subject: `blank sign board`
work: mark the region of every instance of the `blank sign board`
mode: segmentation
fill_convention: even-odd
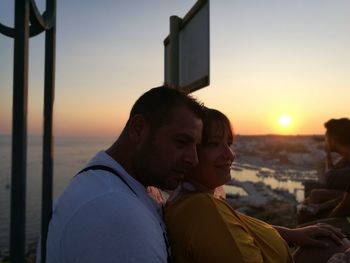
[[[210,69],[209,58],[209,1],[198,1],[197,3],[182,20],[178,37],[178,68],[178,80],[179,88],[188,92],[191,92],[206,86],[209,85],[209,73]],[[170,63],[172,63],[170,48],[170,38],[168,37],[164,40],[165,50],[165,83],[172,85],[170,76],[171,72],[171,68]]]

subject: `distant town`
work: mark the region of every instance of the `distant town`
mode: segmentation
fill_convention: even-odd
[[[290,136],[274,135],[252,136],[237,135],[235,139],[233,147],[237,155],[236,162],[239,163],[245,163],[260,167],[266,167],[279,170],[285,170],[290,169],[303,171],[304,170],[316,170],[321,173],[324,169],[324,136],[320,135],[304,136]]]
[[[225,187],[227,201],[238,210],[245,213],[273,224],[295,227],[297,223],[296,216],[296,205],[304,199],[304,181],[317,181],[320,176],[324,173],[324,135],[296,136],[268,135],[252,136],[236,135],[234,142],[233,147],[236,154],[236,159],[232,167],[232,181],[228,183]],[[275,214],[279,214],[278,218]]]

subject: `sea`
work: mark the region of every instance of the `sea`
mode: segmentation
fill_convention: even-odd
[[[114,138],[69,137],[68,137],[56,137],[54,141],[54,197],[57,197],[75,174],[83,168],[87,163],[98,151],[103,150],[110,146],[113,142]],[[26,238],[27,244],[32,244],[36,242],[40,234],[41,214],[42,168],[42,136],[29,136],[27,146],[27,165],[26,200]],[[11,160],[11,136],[0,136],[0,251],[9,247],[10,212]]]
[[[56,137],[54,140],[54,199],[58,196],[76,173],[81,170],[96,153],[107,148],[114,142],[115,138],[105,137]],[[40,235],[41,213],[42,166],[42,136],[28,136],[27,153],[26,212],[26,240],[27,244],[34,244],[38,239]],[[11,136],[0,135],[0,251],[8,249],[9,245],[10,213],[11,171]],[[231,171],[232,177],[240,181],[248,181],[257,182],[261,181],[268,185],[273,189],[283,189],[295,195],[295,198],[300,201],[303,195],[303,187],[301,182],[288,179],[283,181],[272,177],[258,177],[256,169],[243,168],[238,171]],[[225,187],[226,191],[230,191],[230,193],[237,194],[244,192],[240,187]]]

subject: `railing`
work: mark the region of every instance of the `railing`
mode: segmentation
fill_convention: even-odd
[[[44,91],[44,123],[43,146],[42,218],[41,231],[42,235],[41,242],[42,249],[41,254],[42,262],[45,262],[46,240],[47,232],[52,210],[53,168],[53,147],[52,132],[53,112],[55,69],[56,16],[56,0],[46,0],[46,11],[41,15],[36,5],[35,0],[15,0],[15,24],[13,29],[0,23],[0,33],[9,37],[14,38],[14,60],[13,83],[12,149],[11,178],[11,208],[10,243],[10,259],[12,263],[25,262],[25,223],[26,193],[26,173],[27,151],[27,116],[28,72],[29,38],[38,35],[45,30],[45,68]]]

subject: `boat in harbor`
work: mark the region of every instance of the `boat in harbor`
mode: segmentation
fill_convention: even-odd
[[[231,170],[238,171],[243,171],[243,168],[233,165],[231,166]]]
[[[254,165],[248,164],[237,164],[239,163],[235,164],[235,166],[237,166],[241,168],[252,170],[258,170],[261,168],[259,167]]]
[[[271,171],[263,169],[259,169],[256,175],[259,177],[268,177],[272,176],[272,175]]]

